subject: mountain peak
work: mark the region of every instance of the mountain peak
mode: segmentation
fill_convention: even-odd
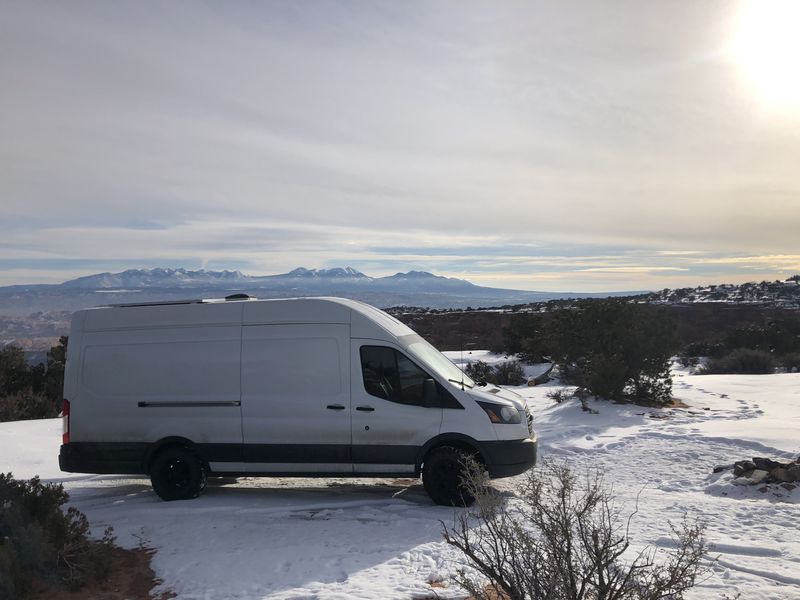
[[[303,267],[299,267],[286,274],[286,276],[298,278],[368,278],[365,274],[349,266],[344,268],[339,267],[328,269],[308,269]]]
[[[432,278],[437,279],[447,279],[444,277],[435,275],[429,272],[412,270],[405,273],[400,272],[388,277],[400,279],[428,279]]]

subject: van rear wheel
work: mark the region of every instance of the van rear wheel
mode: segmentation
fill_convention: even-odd
[[[447,506],[468,506],[472,504],[475,498],[463,481],[465,475],[470,454],[460,449],[448,446],[443,446],[432,450],[427,456],[423,465],[422,477],[424,489],[436,504]]]
[[[158,454],[152,464],[151,471],[151,484],[156,494],[165,501],[179,500],[197,498],[205,486],[206,480],[206,471],[200,459],[188,449],[181,447],[169,447]]]

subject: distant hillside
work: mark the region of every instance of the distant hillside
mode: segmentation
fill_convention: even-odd
[[[645,299],[650,303],[663,304],[685,304],[708,303],[743,304],[752,304],[774,306],[779,308],[800,309],[800,275],[796,275],[786,280],[764,281],[759,283],[751,282],[740,284],[729,284],[711,285],[692,288],[667,289],[647,295]]]

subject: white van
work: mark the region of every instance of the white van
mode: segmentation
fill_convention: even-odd
[[[494,478],[520,474],[535,464],[537,444],[530,414],[523,400],[512,392],[474,382],[429,343],[393,317],[365,303],[337,298],[258,300],[237,294],[226,299],[115,306],[76,311],[72,320],[64,384],[64,434],[59,459],[61,469],[67,472],[149,474],[155,492],[165,500],[195,498],[205,486],[206,476],[422,476],[425,489],[436,503],[448,505],[472,501],[461,487],[462,462],[473,455]]]

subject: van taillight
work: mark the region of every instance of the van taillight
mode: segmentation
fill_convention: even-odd
[[[62,399],[62,410],[61,414],[62,420],[62,444],[69,444],[70,440],[70,402],[66,399]]]

